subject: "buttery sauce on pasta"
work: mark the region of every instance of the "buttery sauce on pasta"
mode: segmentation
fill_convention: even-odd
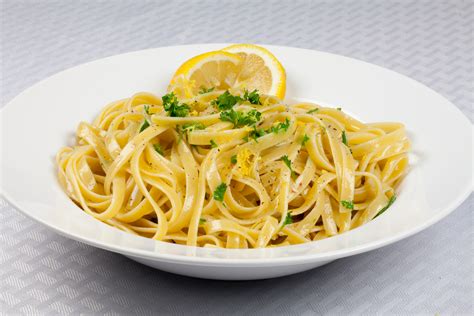
[[[330,108],[308,103],[285,104],[274,96],[259,95],[257,91],[241,93],[208,89],[191,99],[179,100],[171,93],[160,98],[146,92],[108,104],[92,123],[81,122],[77,129],[77,144],[62,149],[57,153],[58,178],[67,195],[87,213],[99,220],[126,232],[158,240],[191,246],[237,248],[254,248],[290,245],[318,240],[342,233],[366,223],[386,210],[395,199],[395,190],[407,171],[410,142],[401,123],[363,123],[351,117],[338,108]]]

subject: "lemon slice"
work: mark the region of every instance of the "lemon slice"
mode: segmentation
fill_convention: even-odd
[[[226,90],[230,89],[240,91],[246,89],[251,91],[255,89],[264,94],[274,95],[282,99],[284,98],[286,89],[286,76],[285,71],[281,64],[273,54],[263,47],[249,44],[236,44],[225,48],[220,51],[212,51],[193,57],[182,64],[175,73],[167,90],[172,91],[180,98],[190,98],[197,94],[203,88],[207,89],[212,88],[219,90]]]
[[[218,90],[227,90],[234,86],[238,75],[240,71],[240,66],[242,63],[242,58],[238,55],[222,51],[211,51],[194,57],[188,60],[181,65],[175,73],[168,88],[169,91],[173,91],[180,97],[190,97],[197,94],[201,88],[215,88]]]
[[[234,83],[234,86],[240,86],[246,89],[251,90],[256,89],[263,93],[277,96],[281,99],[283,99],[286,91],[286,74],[284,68],[275,56],[271,52],[264,48],[256,45],[248,44],[235,44],[222,49],[223,51],[235,54],[242,58],[242,63],[240,66],[240,71]]]

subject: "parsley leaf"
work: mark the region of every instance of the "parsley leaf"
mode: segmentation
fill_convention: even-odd
[[[216,100],[212,101],[211,104],[215,105],[220,110],[227,110],[232,109],[232,107],[242,100],[239,96],[235,96],[231,94],[230,93],[229,91],[225,91],[224,93],[218,96]]]
[[[240,126],[247,125],[253,125],[260,121],[262,113],[254,109],[252,109],[243,116],[242,117],[238,122]]]
[[[144,110],[147,115],[150,115],[149,108],[150,110],[150,106],[148,105],[144,105]]]
[[[201,94],[203,94],[211,92],[215,89],[215,87],[207,88],[206,88],[202,86],[201,87],[198,93]]]
[[[295,173],[293,169],[292,168],[292,163],[288,156],[286,155],[283,156],[279,159],[282,160],[289,169],[291,172],[291,176],[294,177],[295,175]]]
[[[167,94],[162,97],[163,105],[165,111],[169,112],[169,116],[174,117],[184,117],[189,115],[189,111],[190,109],[188,105],[184,103],[180,104],[176,96],[173,92],[169,92],[171,93]]]
[[[140,128],[139,133],[143,132],[144,130],[150,126],[150,123],[145,119],[143,123]]]
[[[216,188],[213,193],[213,196],[214,200],[218,201],[223,202],[224,198],[224,195],[226,191],[227,187],[228,186],[224,183],[220,183]]]
[[[394,194],[389,200],[388,204],[384,207],[376,214],[374,218],[378,217],[380,215],[384,212],[395,202],[396,198],[396,197]]]
[[[185,117],[189,115],[189,106],[185,104],[182,104],[177,106],[171,111],[170,112],[170,116],[175,117]]]
[[[232,164],[236,164],[237,162],[237,155],[232,155],[230,159],[230,160]]]
[[[342,111],[342,108],[341,107],[337,107],[336,110],[341,111]]]
[[[285,155],[280,158],[290,170],[292,170],[291,163],[291,161],[287,155]]]
[[[193,123],[188,123],[184,124],[181,126],[181,130],[184,132],[191,132],[195,130],[201,130],[206,128],[207,127],[203,124],[199,122],[191,122]]]
[[[211,147],[213,148],[217,148],[218,146],[215,142],[215,141],[211,139],[210,142]]]
[[[285,225],[291,224],[293,223],[292,214],[291,216],[291,212],[292,211],[288,212],[283,223],[282,227],[287,226]]]
[[[200,218],[199,221],[199,225],[203,225],[206,221],[206,219],[202,218]]]
[[[229,109],[231,110],[224,111],[220,113],[220,118],[222,121],[226,121],[230,122],[234,124],[234,127],[241,127],[247,125],[255,125],[261,118],[261,114],[258,110],[253,109],[246,113],[238,111],[233,110],[235,109]]]
[[[253,127],[253,131],[250,132],[248,136],[255,140],[257,143],[258,141],[256,140],[260,137],[264,136],[266,133],[266,131],[262,128],[257,129],[254,125]]]
[[[310,114],[318,111],[319,109],[320,108],[317,108],[310,110],[305,113]]]
[[[341,200],[341,205],[347,209],[353,210],[354,209],[354,205],[353,201]]]
[[[238,124],[238,120],[241,112],[236,112],[236,111],[232,109],[228,111],[224,111],[220,113],[220,119],[223,121],[228,121],[234,124],[235,127]]]
[[[260,105],[261,103],[260,104],[259,94],[257,89],[256,89],[251,92],[250,92],[247,90],[245,90],[243,98],[243,100],[249,101],[251,104]]]
[[[162,96],[163,107],[164,107],[166,111],[170,111],[169,110],[172,106],[177,105],[179,104],[178,100],[176,96],[173,92],[171,92],[167,94]]]
[[[302,146],[305,146],[306,142],[310,140],[310,139],[306,133],[303,137],[301,142]]]
[[[347,146],[348,146],[347,139],[345,131],[342,131],[342,142]]]
[[[285,122],[281,122],[275,126],[273,126],[270,128],[270,132],[276,133],[285,132],[287,131],[290,125],[290,120],[289,122],[288,118],[285,118]]]
[[[154,144],[153,145],[153,146],[156,152],[161,155],[163,156],[164,154],[163,150],[160,144],[158,143]]]

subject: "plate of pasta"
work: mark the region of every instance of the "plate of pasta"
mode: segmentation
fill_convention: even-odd
[[[456,208],[472,190],[471,124],[456,107],[443,97],[412,79],[375,65],[338,55],[290,47],[244,44],[204,44],[157,48],[108,57],[63,71],[38,83],[15,98],[2,111],[2,193],[18,210],[63,235],[97,247],[120,253],[146,265],[174,273],[205,278],[238,280],[276,277],[308,270],[337,259],[375,249],[407,237],[437,222]]]

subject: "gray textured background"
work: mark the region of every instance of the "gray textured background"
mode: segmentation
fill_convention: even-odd
[[[455,212],[439,223],[415,236],[379,250],[345,259],[306,273],[273,280],[245,282],[223,282],[192,279],[168,274],[140,265],[121,256],[63,238],[23,216],[0,198],[0,313],[9,314],[23,313],[50,314],[82,313],[91,314],[257,314],[428,314],[473,314],[473,194]],[[415,78],[450,99],[473,121],[473,1],[254,1],[199,1],[194,2],[114,1],[14,1],[1,1],[1,107],[24,89],[45,77],[72,66],[107,56],[140,49],[178,44],[208,42],[253,42],[293,46],[321,50],[354,57],[386,67]]]

